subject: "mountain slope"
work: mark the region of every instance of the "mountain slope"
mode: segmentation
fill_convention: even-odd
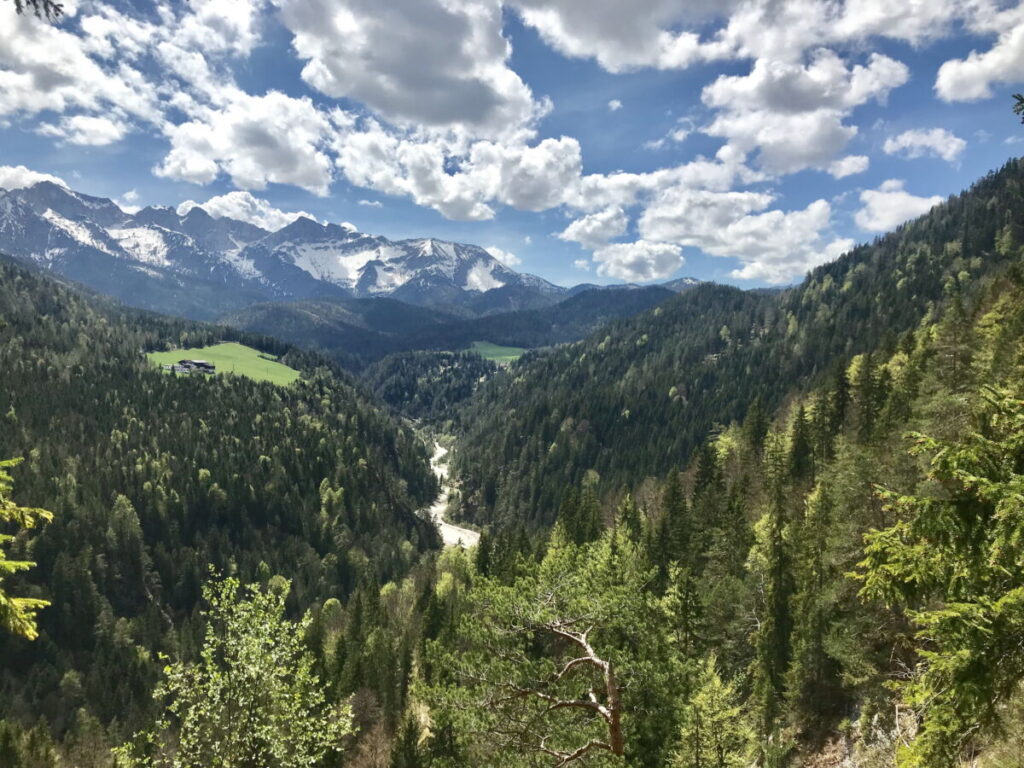
[[[14,473],[17,500],[54,510],[56,519],[34,538],[32,559],[40,564],[16,583],[18,593],[46,596],[55,606],[40,616],[41,637],[32,644],[0,632],[0,718],[47,715],[57,732],[66,729],[81,705],[121,739],[151,707],[150,691],[161,665],[155,654],[193,648],[202,634],[197,619],[199,588],[211,569],[261,581],[276,573],[293,580],[291,597],[295,611],[330,598],[344,598],[363,581],[383,582],[401,577],[419,554],[439,544],[435,529],[414,513],[437,494],[424,445],[326,360],[267,339],[128,309],[109,300],[85,296],[51,278],[0,259],[0,456],[27,459]],[[202,346],[218,340],[236,340],[278,355],[304,377],[282,388],[240,376],[188,377],[167,375],[146,360],[141,350],[179,345]],[[73,681],[78,694],[66,694],[66,681]]]
[[[463,415],[462,447],[456,458],[465,515],[478,520],[523,518],[551,522],[565,487],[578,485],[588,470],[596,470],[606,488],[618,487],[644,473],[663,473],[684,463],[715,425],[741,418],[755,398],[772,411],[787,393],[799,389],[857,353],[894,343],[899,334],[915,326],[935,302],[943,300],[948,279],[958,277],[979,287],[1005,264],[1024,217],[1024,161],[1013,161],[923,217],[812,272],[802,285],[780,293],[744,292],[720,286],[702,285],[640,316],[615,324],[582,342],[535,358],[493,378],[473,399]]]

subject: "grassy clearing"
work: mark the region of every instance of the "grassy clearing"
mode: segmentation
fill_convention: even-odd
[[[499,364],[508,364],[515,361],[527,351],[525,348],[502,346],[484,341],[474,341],[469,349],[487,359],[493,361]]]
[[[245,376],[260,381],[266,381],[283,386],[291,383],[299,377],[299,372],[267,356],[255,349],[236,343],[223,343],[201,348],[179,349],[166,352],[153,352],[146,355],[154,364],[165,365],[172,364],[184,359],[198,359],[205,360],[215,365],[218,374],[230,373]]]

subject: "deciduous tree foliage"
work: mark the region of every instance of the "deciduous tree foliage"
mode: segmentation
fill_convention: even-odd
[[[254,584],[243,588],[235,578],[210,581],[204,588],[206,632],[198,662],[177,662],[164,668],[164,677],[153,694],[163,709],[152,729],[137,735],[132,743],[117,750],[120,764],[133,768],[242,768],[249,765],[264,768],[312,768],[336,762],[344,737],[351,732],[351,710],[346,706],[331,706],[313,669],[315,659],[302,640],[311,620],[308,615],[297,623],[284,618],[286,596],[291,587],[286,580],[274,580],[267,589]]]

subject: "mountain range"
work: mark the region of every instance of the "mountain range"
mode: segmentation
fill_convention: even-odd
[[[171,207],[147,207],[130,214],[109,199],[86,195],[47,181],[24,188],[0,191],[0,251],[35,263],[134,306],[201,320],[212,320],[258,303],[379,298],[384,297],[466,318],[547,307],[598,286],[589,284],[568,288],[510,269],[480,246],[428,238],[396,240],[360,232],[349,225],[323,224],[303,216],[274,232],[229,217],[214,217],[198,205],[181,215]],[[695,281],[685,278],[668,287],[679,291]]]

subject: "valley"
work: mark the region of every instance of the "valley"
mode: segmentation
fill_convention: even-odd
[[[731,0],[727,2],[576,0],[154,0],[0,0],[0,768],[1024,768],[1024,156],[1024,0]]]

